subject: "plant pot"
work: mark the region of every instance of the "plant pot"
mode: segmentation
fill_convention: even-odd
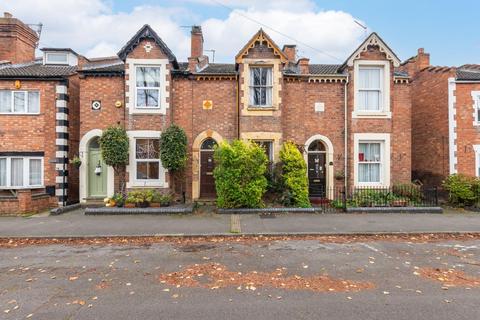
[[[141,203],[137,203],[136,206],[139,208],[147,208],[149,204],[148,202],[139,202]]]
[[[407,205],[407,201],[405,200],[395,200],[391,202],[391,206],[396,207],[406,207]]]
[[[124,207],[127,208],[135,208],[135,203],[125,203]]]
[[[171,203],[169,202],[167,203],[161,203],[160,206],[163,207],[169,207]]]
[[[156,202],[152,202],[151,204],[150,202],[150,207],[154,207],[157,208],[161,206],[161,204]]]

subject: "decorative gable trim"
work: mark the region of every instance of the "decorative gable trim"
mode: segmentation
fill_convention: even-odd
[[[125,45],[118,53],[119,58],[125,62],[128,54],[132,52],[142,41],[147,39],[149,40],[153,40],[167,56],[169,61],[174,67],[174,68],[178,69],[178,63],[176,58],[172,52],[163,41],[151,27],[147,24],[145,24]]]
[[[373,32],[354,52],[346,61],[341,67],[341,70],[348,66],[351,67],[354,65],[354,61],[361,58],[361,53],[366,52],[369,46],[378,46],[381,52],[385,53],[387,59],[393,62],[394,67],[400,66],[401,61],[377,33]]]
[[[267,47],[273,49],[275,55],[279,56],[281,61],[285,63],[288,59],[284,52],[280,49],[276,43],[261,29],[249,40],[249,41],[240,51],[235,57],[235,63],[241,63],[242,58],[247,55],[250,49],[254,48],[256,42],[265,43]]]

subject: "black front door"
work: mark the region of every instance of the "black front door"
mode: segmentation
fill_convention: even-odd
[[[326,153],[308,153],[308,168],[309,190],[309,197],[326,197]]]
[[[213,171],[215,167],[214,160],[214,150],[203,150],[199,153],[201,154],[200,165],[200,198],[215,198],[216,196],[215,180],[213,175]]]

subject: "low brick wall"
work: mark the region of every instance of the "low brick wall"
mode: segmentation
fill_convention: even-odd
[[[0,215],[7,215],[29,213],[37,213],[57,206],[56,198],[44,193],[32,193],[32,190],[19,190],[16,192],[16,196],[12,195],[4,195],[0,196]]]

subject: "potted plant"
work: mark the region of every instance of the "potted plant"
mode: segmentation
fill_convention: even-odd
[[[129,193],[129,194],[125,200],[124,208],[134,208],[136,204],[136,200],[135,196]]]
[[[345,173],[342,171],[337,171],[334,176],[336,180],[343,180],[345,177]]]
[[[116,193],[112,198],[113,202],[114,200],[114,205],[119,208],[124,206],[125,202],[125,199],[123,195],[119,193]]]
[[[81,166],[82,162],[78,156],[74,156],[69,162],[76,168],[78,169]]]
[[[166,195],[162,195],[160,201],[160,206],[162,207],[166,207],[170,206],[172,200],[172,196],[169,194],[164,194]]]
[[[152,197],[152,199],[150,203],[150,207],[160,207],[163,197],[161,193],[157,191],[154,191]]]

